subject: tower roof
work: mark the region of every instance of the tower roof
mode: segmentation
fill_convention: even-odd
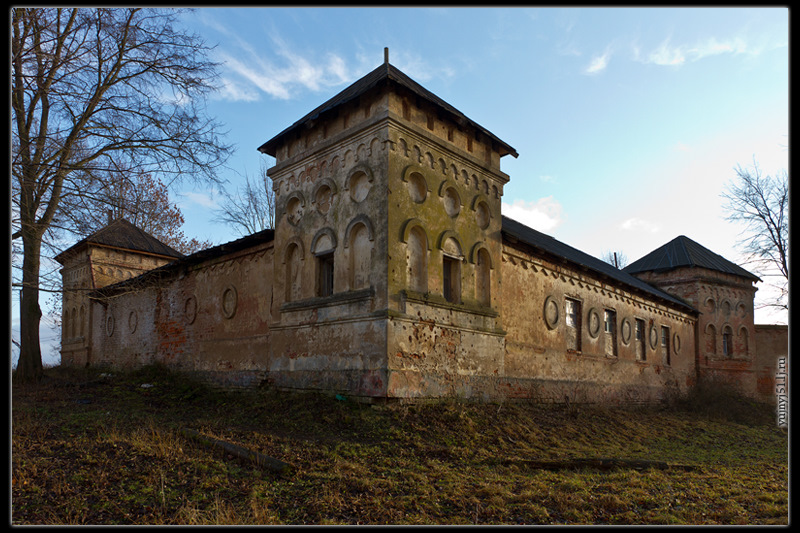
[[[680,236],[660,247],[624,268],[625,272],[632,274],[650,271],[667,271],[682,267],[700,267],[757,281],[761,281],[761,279],[748,271],[685,236]]]
[[[405,88],[421,98],[436,106],[460,125],[473,127],[489,137],[498,146],[501,156],[509,154],[518,157],[516,150],[498,138],[493,134],[468,118],[462,113],[446,102],[414,81],[404,73],[392,65],[387,61],[306,115],[259,147],[258,151],[265,153],[274,157],[278,146],[281,140],[307,123],[317,119],[326,113],[346,103],[354,100],[376,87],[391,84]]]
[[[163,243],[145,231],[124,219],[119,218],[87,237],[79,241],[71,247],[57,255],[55,259],[61,263],[68,253],[84,245],[92,244],[141,252],[167,257],[180,258],[184,255]]]

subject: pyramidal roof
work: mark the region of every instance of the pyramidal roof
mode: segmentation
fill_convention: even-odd
[[[183,254],[175,250],[133,224],[122,218],[118,218],[106,226],[78,242],[54,258],[61,263],[65,254],[86,244],[92,244],[143,252],[155,255],[178,258],[183,258]]]
[[[431,103],[447,114],[459,125],[467,125],[480,131],[492,139],[497,145],[502,156],[509,154],[518,157],[516,150],[476,123],[472,121],[452,106],[414,81],[404,73],[389,63],[387,57],[384,63],[297,121],[289,127],[259,147],[258,151],[265,153],[274,157],[280,141],[287,135],[295,131],[310,121],[316,120],[324,114],[346,103],[354,100],[376,87],[388,84],[403,87],[423,99]]]
[[[622,269],[629,274],[651,271],[666,271],[682,267],[699,267],[743,277],[756,281],[761,281],[761,279],[748,271],[685,236],[680,236],[660,247]]]

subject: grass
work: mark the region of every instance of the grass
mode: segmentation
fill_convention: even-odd
[[[774,409],[727,397],[729,410],[707,409],[708,397],[690,397],[670,406],[623,408],[541,406],[526,402],[478,404],[447,400],[367,405],[314,393],[288,393],[269,390],[221,391],[196,383],[156,366],[131,373],[107,375],[91,370],[49,369],[43,382],[35,385],[12,384],[12,524],[732,524],[788,524],[788,440],[786,432],[776,427]],[[650,459],[697,467],[693,470],[536,470],[525,461],[587,458]],[[281,476],[182,437],[181,428],[193,429],[296,465],[293,474]]]

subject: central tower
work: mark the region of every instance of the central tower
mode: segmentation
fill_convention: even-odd
[[[402,397],[479,394],[491,377],[503,373],[504,333],[500,319],[501,195],[509,176],[500,171],[500,157],[517,152],[387,62],[383,64],[258,148],[277,159],[269,174],[274,183],[276,206],[271,374],[279,386],[310,388],[316,386],[367,396]]]

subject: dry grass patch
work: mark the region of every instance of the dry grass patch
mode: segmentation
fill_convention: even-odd
[[[747,406],[747,417],[693,411],[691,403],[662,407],[623,409],[545,407],[523,402],[478,404],[443,401],[366,405],[317,394],[291,394],[265,390],[223,393],[157,367],[103,378],[98,372],[64,373],[52,368],[43,384],[12,389],[12,520],[14,524],[734,524],[786,524],[788,520],[788,444],[786,434],[758,415],[758,406]],[[588,457],[658,460],[695,465],[696,470],[540,470],[529,466],[533,460],[562,460]],[[297,470],[282,477],[180,436],[180,430],[187,427],[293,464]]]

